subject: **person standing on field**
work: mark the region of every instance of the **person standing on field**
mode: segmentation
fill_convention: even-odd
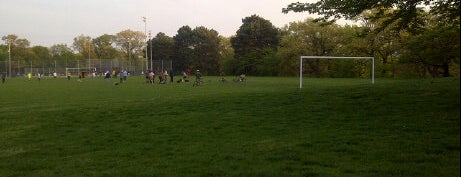
[[[174,81],[174,74],[173,70],[170,70],[169,77],[170,75],[170,82],[173,83]]]
[[[187,78],[189,79],[192,73],[193,72],[189,69],[187,69]]]
[[[164,69],[162,72],[161,70],[160,79],[160,84],[165,84],[166,83],[165,80],[165,73],[166,73]]]
[[[187,77],[187,73],[184,71],[182,71],[182,77],[183,75],[182,79],[182,82],[186,82]]]
[[[154,83],[155,75],[153,71],[149,71],[148,76],[148,82],[149,84],[153,84]]]
[[[1,74],[2,82],[3,83],[5,83],[6,79],[6,74],[4,73]]]
[[[201,70],[197,70],[195,75],[196,79],[195,84],[194,82],[193,86],[197,86],[202,84],[202,80],[201,79],[202,75],[200,71]]]
[[[123,81],[125,82],[127,78],[128,73],[125,69],[123,72]]]
[[[124,81],[125,73],[126,72],[122,71],[120,73],[120,83],[123,83]]]
[[[106,82],[109,83],[110,83],[111,75],[109,71],[107,71],[105,75]]]

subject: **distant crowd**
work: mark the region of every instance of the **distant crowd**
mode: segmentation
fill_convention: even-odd
[[[156,83],[156,78],[158,78],[157,83],[162,84],[177,82],[178,83],[191,82],[192,70],[189,69],[181,71],[181,75],[178,80],[174,81],[174,74],[173,70],[163,70],[157,71],[147,70],[144,74],[146,80],[144,81],[148,84],[152,84]],[[104,77],[107,83],[114,81],[111,79],[121,79],[116,84],[120,84],[126,82],[127,78],[131,74],[126,70],[122,70],[118,71],[112,70],[114,71],[109,71],[97,73],[98,72],[94,71],[89,75],[84,71],[78,72],[78,81],[82,82],[82,78],[83,79],[90,76],[93,78]],[[203,81],[202,80],[202,75],[199,69],[194,72],[195,78],[194,86],[201,85]],[[246,80],[246,76],[244,73],[243,73],[232,81],[236,82],[243,82]],[[39,82],[44,75],[40,73],[36,73],[35,76]],[[6,72],[1,73],[2,83],[5,83],[6,79]],[[29,73],[25,76],[28,80],[32,80],[33,77],[33,73]],[[67,72],[66,75],[67,80],[71,80],[72,76],[73,76],[71,72]],[[224,73],[221,73],[221,82],[227,82],[227,80],[224,76]],[[54,78],[58,78],[58,73],[54,72],[50,75]]]

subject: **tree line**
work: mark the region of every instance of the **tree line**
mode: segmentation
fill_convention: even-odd
[[[377,77],[440,77],[459,76],[460,37],[459,14],[459,1],[452,0],[446,1],[384,1],[380,3],[345,2],[332,0],[313,3],[292,3],[282,10],[286,13],[306,11],[324,16],[316,19],[309,18],[304,21],[292,22],[279,29],[269,21],[257,15],[252,15],[242,19],[242,24],[234,36],[228,37],[221,36],[217,31],[201,26],[193,28],[186,25],[178,29],[176,35],[171,37],[161,32],[146,41],[146,35],[139,31],[125,30],[113,35],[105,34],[95,38],[83,35],[75,37],[71,48],[65,44],[59,44],[48,47],[38,46],[30,47],[30,42],[15,35],[2,36],[4,44],[0,45],[0,61],[8,61],[8,48],[10,48],[13,60],[36,63],[60,60],[105,59],[123,59],[128,61],[151,60],[172,60],[174,72],[179,72],[186,69],[199,69],[208,75],[238,75],[242,73],[260,76],[294,76],[299,74],[299,57],[303,55],[326,56],[375,56]],[[369,61],[357,60],[339,61],[337,60],[307,60],[304,73],[314,77],[369,77]],[[360,23],[359,25],[339,25],[334,21],[339,18],[352,19]],[[419,7],[420,3],[426,3],[427,6]],[[429,6],[430,10],[423,10]]]

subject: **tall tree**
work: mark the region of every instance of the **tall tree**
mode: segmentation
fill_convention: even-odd
[[[316,19],[322,21],[334,21],[341,18],[349,19],[353,19],[361,15],[364,11],[375,10],[373,14],[370,17],[371,20],[385,19],[379,29],[383,29],[392,24],[395,30],[408,30],[414,32],[418,32],[425,22],[419,15],[424,9],[424,7],[428,7],[432,10],[430,12],[435,15],[440,15],[449,21],[454,24],[459,24],[460,0],[393,0],[367,1],[349,1],[327,0],[323,0],[312,3],[304,3],[298,2],[289,4],[286,8],[282,8],[282,12],[287,13],[291,11],[296,12],[304,12],[306,11],[312,14],[317,14],[322,16]],[[393,13],[388,13],[388,9],[394,9]]]
[[[75,56],[71,48],[66,45],[68,44],[58,44],[51,46],[50,49],[49,48],[52,59],[55,61],[59,61],[55,64],[57,64],[56,68],[61,68],[74,67],[69,64],[75,62]]]
[[[8,46],[6,45],[0,44],[0,62],[7,61],[8,59]],[[0,68],[1,71],[4,68]]]
[[[72,49],[67,46],[67,44],[56,44],[50,47],[50,52],[53,58],[54,57],[60,57],[64,56],[68,54],[72,54]]]
[[[31,54],[29,50],[28,50],[30,46],[30,42],[27,39],[19,38],[17,35],[11,34],[10,35],[4,36],[2,38],[7,46],[10,45],[10,51],[12,62],[19,62],[21,63],[26,62],[30,62],[30,57],[29,57]]]
[[[43,70],[43,68],[50,68],[54,67],[50,53],[49,49],[47,47],[41,46],[35,46],[31,48],[30,49],[30,56],[29,56],[32,62],[34,67],[41,68],[42,68],[42,70],[37,72],[39,72],[43,74],[46,74],[43,72],[50,72],[47,70]]]
[[[148,42],[148,58],[152,57],[152,60],[173,60],[174,53],[174,40],[173,38],[168,36],[164,33],[160,32],[153,38]],[[173,69],[174,70],[179,69],[181,68],[176,68],[176,62]],[[153,66],[156,71],[158,67],[158,66],[151,65]],[[148,61],[150,65],[150,63],[152,61]],[[152,54],[150,53],[152,50]]]
[[[144,41],[145,37],[146,37],[144,33],[140,31],[133,31],[128,29],[120,32],[115,35],[115,40],[117,45],[121,50],[126,52],[127,56],[128,54],[132,55],[131,57],[142,55],[143,55],[142,50],[143,45],[144,47]]]
[[[293,75],[295,71],[293,71],[297,63],[295,63],[297,58],[302,55],[309,55],[320,56],[335,55],[336,48],[350,42],[342,32],[342,28],[338,25],[327,25],[320,23],[315,23],[313,19],[308,19],[303,22],[293,22],[288,26],[285,27],[282,31],[283,36],[279,51],[279,54],[282,58],[281,68],[282,66],[282,75]],[[305,62],[309,66],[305,68],[309,73],[314,74],[318,77],[321,77],[323,68],[321,64],[319,58],[314,60],[308,60]]]
[[[264,74],[257,71],[257,65],[260,65],[264,63],[264,59],[269,59],[274,60],[275,55],[271,57],[263,56],[269,54],[273,54],[273,52],[267,52],[266,49],[276,51],[279,43],[278,29],[273,26],[271,22],[260,17],[256,15],[252,15],[252,16],[244,18],[242,21],[243,23],[237,32],[236,36],[231,38],[231,43],[235,51],[235,56],[241,68],[236,70],[239,72],[244,72],[248,74]]]
[[[115,37],[116,36],[112,35],[105,34],[93,39],[94,45],[94,50],[97,56],[97,58],[102,59],[114,59],[118,57],[119,56],[119,52],[114,46]]]
[[[205,74],[209,74],[214,75],[218,74],[219,68],[218,69],[219,49],[220,41],[218,32],[212,29],[208,29],[202,26],[198,26],[193,31],[193,43],[194,57],[190,63],[192,67],[203,70],[202,73]]]
[[[236,61],[234,57],[234,50],[230,41],[230,38],[226,37],[220,36],[220,44],[219,55],[220,53],[219,62],[220,74],[225,74],[223,75],[236,73],[235,69],[237,65],[236,66]]]
[[[441,27],[443,28],[427,29],[423,34],[415,36],[411,36],[407,38],[406,45],[406,50],[403,54],[400,61],[404,63],[412,63],[419,64],[423,66],[425,71],[423,74],[427,72],[433,77],[441,77],[439,76],[448,77],[453,75],[450,72],[450,65],[454,64],[457,69],[457,74],[459,75],[460,47],[460,33],[459,29],[448,27]]]
[[[43,46],[35,46],[31,48],[31,49],[35,56],[34,60],[38,61],[39,60],[43,62],[48,62],[52,59],[51,58],[50,52],[48,48]]]
[[[75,66],[72,64],[76,62],[76,57],[71,48],[66,45],[68,44],[55,44],[50,47],[50,53],[53,60],[53,61],[57,61],[55,64],[58,71],[55,72],[66,72],[62,69],[66,68],[77,67],[75,64]]]
[[[179,28],[176,35],[173,37],[175,46],[175,56],[173,62],[175,65],[175,70],[178,71],[182,70],[191,69],[189,64],[193,57],[193,34],[192,29],[188,26],[184,26],[180,28]]]
[[[72,46],[74,50],[76,50],[81,56],[79,57],[87,59],[91,59],[91,56],[95,56],[94,45],[92,38],[90,36],[86,36],[82,34],[74,38],[74,41]]]
[[[188,26],[183,26],[178,30],[178,34],[173,37],[175,44],[175,69],[179,70],[192,69],[197,69],[202,70],[202,74],[217,74],[219,70],[218,66],[219,52],[219,47],[220,41],[219,37],[218,32],[212,29],[208,29],[202,26],[197,27],[193,30]]]

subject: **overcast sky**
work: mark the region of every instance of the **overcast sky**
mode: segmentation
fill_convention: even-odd
[[[228,37],[235,34],[238,29],[242,24],[242,19],[255,14],[271,22],[275,27],[282,27],[294,21],[301,21],[314,16],[307,13],[294,13],[284,14],[280,11],[289,4],[299,0],[180,0],[0,0],[0,36],[5,36],[9,34],[14,34],[21,38],[29,39],[31,46],[39,45],[49,47],[55,44],[66,44],[70,46],[74,38],[82,34],[94,38],[106,34],[114,34],[127,29],[145,32],[145,25],[141,17],[147,17],[146,28],[147,34],[150,30],[153,36],[162,31],[172,38],[180,27],[187,25],[191,27],[202,26],[218,31],[220,35]],[[317,0],[301,0],[301,2],[314,2]]]

